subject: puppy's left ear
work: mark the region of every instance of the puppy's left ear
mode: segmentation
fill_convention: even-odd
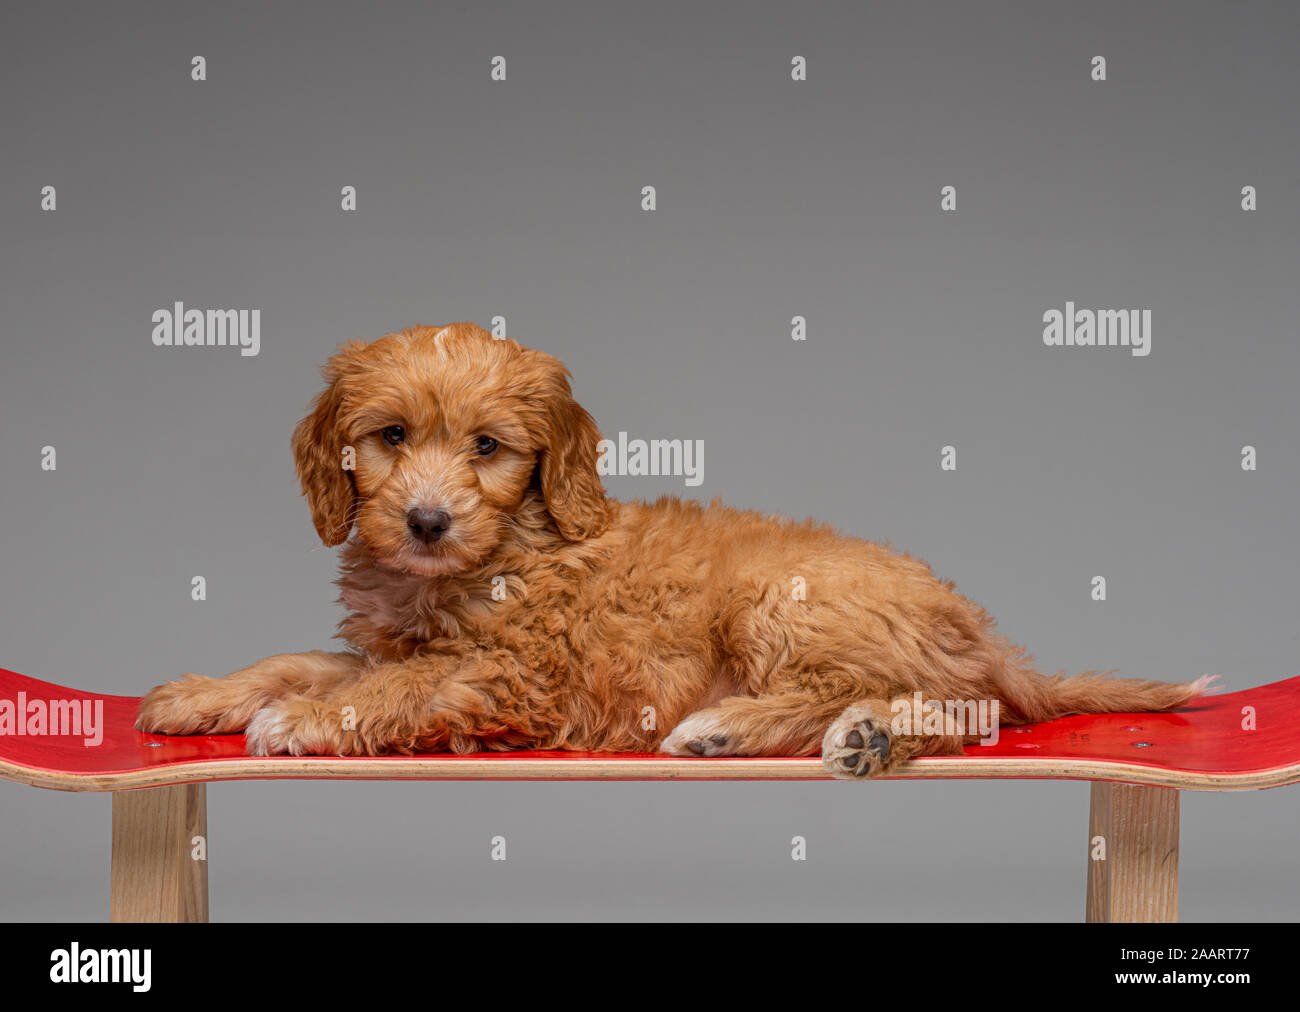
[[[547,441],[541,452],[539,469],[542,492],[547,508],[561,533],[569,541],[580,541],[600,534],[609,526],[611,509],[597,470],[598,448],[602,436],[592,416],[574,400],[567,378],[568,372],[559,361],[543,353],[533,352],[548,361],[547,424]]]

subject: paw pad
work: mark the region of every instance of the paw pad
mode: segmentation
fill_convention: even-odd
[[[864,717],[851,723],[847,732],[837,736],[832,728],[823,749],[825,764],[831,772],[841,776],[863,777],[881,772],[888,762],[891,740],[889,733],[870,718]]]
[[[724,734],[717,734],[705,739],[693,739],[686,742],[685,747],[695,755],[704,757],[722,754],[725,750],[728,742],[728,737]]]

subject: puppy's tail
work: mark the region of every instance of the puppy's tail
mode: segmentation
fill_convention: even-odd
[[[1070,677],[1062,675],[1047,676],[1024,668],[1006,672],[1000,687],[1003,700],[1014,708],[1025,722],[1040,722],[1071,714],[1160,712],[1176,709],[1208,694],[1218,679],[1218,675],[1205,675],[1191,682],[1173,683],[1142,679],[1115,678],[1109,673],[1090,672]]]

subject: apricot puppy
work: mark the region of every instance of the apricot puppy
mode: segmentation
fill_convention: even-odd
[[[824,527],[666,497],[652,504],[609,500],[597,472],[599,430],[572,394],[561,362],[463,322],[444,328],[422,327],[343,347],[325,366],[326,387],[292,436],[296,467],[318,533],[327,546],[343,545],[339,584],[348,614],[339,627],[350,651],[275,655],[219,680],[192,675],[156,688],[143,699],[136,727],[159,734],[245,733],[250,754],[372,754],[527,749],[664,752],[684,756],[822,755],[829,773],[845,778],[883,775],[912,756],[958,753],[973,731],[947,719],[937,726],[899,725],[895,716],[919,692],[923,701],[996,700],[1002,725],[1043,720],[1068,713],[1172,709],[1197,698],[1206,684],[1039,675],[1024,652],[1001,638],[987,614],[914,558]],[[790,592],[794,573],[807,579],[804,600]]]

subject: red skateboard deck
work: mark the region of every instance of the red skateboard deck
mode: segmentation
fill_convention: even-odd
[[[110,791],[175,784],[244,779],[592,780],[738,780],[829,779],[818,758],[676,758],[658,754],[601,754],[570,752],[522,752],[381,757],[247,757],[243,735],[169,737],[139,733],[133,726],[139,698],[86,693],[0,669],[0,778],[63,791]],[[1243,790],[1280,786],[1300,781],[1300,680],[1299,676],[1251,689],[1207,697],[1188,709],[1170,713],[1072,716],[1037,725],[1002,729],[996,745],[969,745],[964,756],[915,759],[889,779],[1019,778],[1105,780],[1198,790]]]

